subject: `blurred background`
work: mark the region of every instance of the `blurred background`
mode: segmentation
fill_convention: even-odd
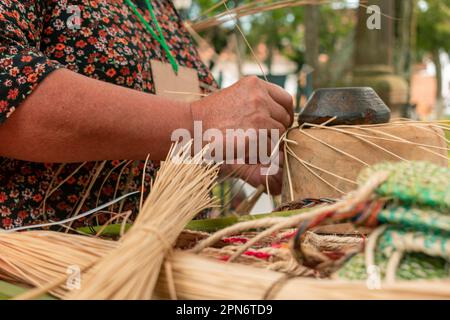
[[[372,86],[391,109],[394,117],[404,117],[427,120],[450,118],[450,0],[360,0],[329,1],[311,0],[307,1],[187,0],[173,0],[197,44],[204,62],[209,65],[220,87],[227,87],[243,76],[257,75],[283,87],[295,97],[297,113],[302,107],[315,88],[323,87],[360,86]],[[219,191],[224,205],[236,206],[253,191],[247,187],[240,187],[228,195],[229,187]],[[261,197],[252,212],[269,212],[273,206],[269,197]]]

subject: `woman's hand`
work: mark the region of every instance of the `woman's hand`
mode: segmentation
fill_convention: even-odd
[[[289,128],[293,121],[293,100],[290,94],[280,87],[253,76],[245,78],[228,88],[224,89],[191,104],[191,109],[194,121],[201,121],[203,130],[214,129],[220,130],[224,138],[224,154],[227,150],[226,144],[232,142],[234,147],[235,154],[244,151],[244,153],[250,150],[249,143],[256,142],[259,148],[263,143],[272,150],[274,141],[269,140],[262,141],[257,134],[257,141],[252,141],[247,135],[245,143],[240,146],[245,150],[237,150],[238,146],[234,141],[226,141],[226,129],[240,129],[245,131],[249,129],[265,130],[277,129],[279,138]],[[277,195],[281,193],[282,171],[281,165],[283,161],[281,152],[276,171],[267,176],[261,171],[265,167],[260,164],[236,164],[232,165],[225,163],[222,168],[222,174],[230,174],[243,180],[256,187],[260,185],[266,186],[266,178],[268,183],[270,194]],[[224,161],[233,158],[227,154]],[[246,159],[253,156],[246,154]]]
[[[277,195],[281,194],[282,188],[282,182],[283,170],[282,166],[284,159],[284,154],[280,152],[279,164],[279,168],[273,172],[274,174],[267,176],[263,174],[261,170],[265,167],[259,164],[253,165],[223,165],[221,169],[221,175],[239,178],[245,181],[251,185],[256,188],[262,184],[266,189],[268,185],[269,190],[266,190],[266,194],[270,192],[271,195]],[[266,183],[266,177],[267,179],[267,186]]]
[[[203,131],[210,129],[217,129],[221,131],[224,137],[227,129],[240,129],[245,131],[248,129],[254,129],[258,130],[263,129],[277,129],[280,137],[293,122],[293,100],[291,95],[280,87],[262,80],[254,76],[242,79],[232,86],[219,91],[191,104],[191,108],[193,120],[202,122]],[[248,137],[246,148],[248,151]]]

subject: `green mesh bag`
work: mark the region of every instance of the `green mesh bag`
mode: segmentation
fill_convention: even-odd
[[[377,164],[365,169],[361,173],[358,179],[358,183],[362,184],[370,178],[375,172],[386,171],[390,173],[388,180],[379,187],[376,192],[379,196],[391,198],[395,201],[399,201],[405,206],[424,206],[433,208],[443,214],[450,215],[450,169],[425,162],[400,162],[394,163],[389,162]]]
[[[405,252],[396,272],[396,277],[403,280],[445,278],[449,278],[450,244],[450,169],[425,162],[401,162],[397,163],[383,163],[372,166],[362,171],[358,179],[359,184],[366,182],[374,173],[382,171],[390,172],[386,182],[379,186],[375,191],[378,196],[389,199],[389,205],[379,213],[378,218],[379,222],[390,225],[379,238],[375,252],[375,262],[380,271],[380,275],[384,277],[387,264],[392,253],[398,250]],[[336,274],[340,278],[359,280],[365,280],[367,277],[364,254],[362,253],[351,258]]]
[[[378,221],[384,224],[388,224],[401,225],[405,227],[412,228],[418,231],[431,232],[446,232],[450,233],[450,215],[445,215],[440,212],[434,210],[415,207],[406,207],[391,206],[381,211],[378,215]]]
[[[422,253],[408,253],[404,255],[396,272],[396,279],[403,280],[421,280],[444,279],[450,277],[450,270],[448,262],[445,259],[437,257],[432,257]],[[337,273],[338,278],[350,280],[366,280],[367,278],[364,253],[359,253],[350,259]],[[382,253],[377,251],[375,255],[375,263],[379,268],[381,278],[384,278],[388,261],[388,258]]]

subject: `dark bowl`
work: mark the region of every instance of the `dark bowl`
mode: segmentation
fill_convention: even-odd
[[[373,89],[369,87],[351,87],[347,88],[323,88],[315,90],[298,118],[299,125],[306,123],[321,124],[335,117],[337,118],[326,125],[353,125],[372,124],[387,123],[390,119],[390,110]]]

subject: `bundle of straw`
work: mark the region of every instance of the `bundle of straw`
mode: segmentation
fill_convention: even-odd
[[[173,244],[187,223],[197,214],[213,204],[210,193],[218,172],[218,165],[203,163],[204,150],[193,157],[190,156],[191,145],[187,144],[184,148],[173,148],[169,154],[168,159],[163,163],[152,188],[152,192],[146,200],[133,226],[120,241],[119,246],[101,259],[85,274],[85,279],[80,290],[68,298],[74,299],[151,299],[157,278],[166,253],[171,250]]]
[[[118,246],[118,242],[111,241],[98,238],[67,234],[58,232],[46,231],[30,231],[24,232],[0,233],[0,279],[7,281],[21,283],[37,287],[42,287],[48,284],[57,281],[55,286],[49,292],[55,296],[61,298],[67,295],[69,289],[66,285],[68,267],[75,266],[81,270],[85,270],[101,257],[110,252]]]
[[[297,278],[289,278],[283,273],[237,264],[220,262],[184,252],[175,251],[168,259],[171,266],[170,270],[162,271],[156,284],[154,298],[168,299],[174,296],[173,291],[178,299],[446,299],[450,298],[450,287],[448,281],[426,281],[400,282],[393,284],[384,284],[381,290],[369,290],[364,282],[351,282]],[[116,246],[116,242],[93,238],[92,242],[86,242],[86,248],[82,249],[76,244],[86,237],[77,235],[72,240],[65,243],[59,241],[67,238],[67,234],[36,231],[29,237],[40,237],[48,243],[55,240],[56,245],[42,248],[30,247],[23,251],[36,257],[33,263],[26,266],[31,274],[37,277],[45,265],[46,255],[51,257],[51,263],[63,264],[76,262],[81,265],[88,265],[87,260],[77,253],[75,258],[71,259],[61,253],[68,250],[77,252],[102,247],[102,251],[111,245]],[[67,276],[63,269],[49,268],[48,273],[50,278],[56,279]],[[7,235],[13,239],[20,241],[28,237],[27,232]],[[57,288],[53,288],[52,292],[61,292],[60,298],[70,298],[67,290],[59,291],[62,285]],[[26,294],[16,298],[35,298],[40,294]],[[37,290],[42,294],[46,290]]]
[[[172,289],[167,284],[173,281],[176,294],[179,299],[221,299],[225,300],[270,299],[304,300],[325,299],[450,299],[450,281],[422,281],[400,282],[393,284],[382,284],[382,288],[378,290],[370,290],[364,281],[354,281],[320,280],[297,277],[292,278],[283,273],[237,264],[218,262],[213,260],[182,252],[176,252],[169,258],[173,269],[170,275],[163,271],[159,279],[155,292],[158,298],[170,298]]]

